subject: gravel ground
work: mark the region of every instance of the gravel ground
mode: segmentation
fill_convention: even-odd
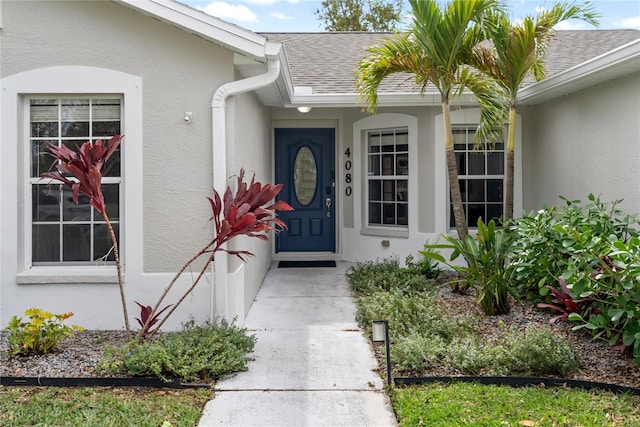
[[[114,346],[126,342],[126,335],[124,331],[102,331],[90,330],[76,333],[72,336],[64,339],[55,352],[44,355],[34,355],[27,357],[11,356],[8,350],[8,332],[3,330],[0,334],[0,376],[43,377],[100,377],[95,371],[97,363],[101,358],[106,345]]]
[[[94,331],[80,332],[65,339],[55,353],[25,357],[11,357],[8,351],[8,332],[4,331],[0,332],[0,376],[49,377],[98,377],[95,368],[102,355],[106,345],[116,345],[125,342],[125,335],[123,331]],[[580,371],[573,374],[568,378],[616,384],[640,388],[640,368],[635,363],[631,355],[609,350],[607,343],[601,340],[594,341],[587,331],[571,331],[572,324],[564,322],[553,325],[553,330],[570,342],[579,359]],[[506,330],[525,330],[531,326],[547,324],[554,314],[537,310],[527,305],[513,304],[511,312],[507,315],[490,317],[482,315],[475,301],[475,296],[454,294],[447,285],[439,290],[442,307],[453,313],[461,313],[478,314],[476,328],[488,337],[504,334]],[[426,374],[435,376],[446,375],[461,375],[459,373],[442,370],[433,370]]]

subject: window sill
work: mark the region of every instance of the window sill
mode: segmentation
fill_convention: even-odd
[[[360,234],[363,235],[375,236],[386,237],[409,238],[410,234],[408,229],[398,229],[376,228],[363,228],[360,230]]]
[[[17,284],[117,284],[118,280],[116,268],[90,268],[46,267],[35,267],[17,274],[16,279]]]

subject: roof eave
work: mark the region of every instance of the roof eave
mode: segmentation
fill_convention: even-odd
[[[291,103],[294,96],[294,86],[287,54],[286,55],[286,50],[283,44],[278,42],[269,42],[267,43],[279,46],[277,53],[277,55],[281,65],[281,71],[276,83],[277,88],[283,105]]]
[[[111,0],[113,1],[191,33],[236,52],[262,62],[266,61],[267,38],[240,27],[226,22],[202,12],[172,0]]]
[[[521,89],[518,93],[518,102],[522,105],[534,105],[587,88],[594,85],[640,71],[640,38],[629,43],[551,77]]]
[[[357,93],[345,93],[343,94],[318,94],[298,95],[294,96],[292,102],[284,107],[293,108],[300,106],[319,107],[355,107],[364,108],[366,106]],[[439,93],[432,93],[422,94],[414,92],[407,93],[378,93],[378,108],[390,107],[441,106],[441,97]],[[477,101],[474,95],[470,94],[464,94],[456,99],[455,105],[462,106],[468,106],[477,105]]]

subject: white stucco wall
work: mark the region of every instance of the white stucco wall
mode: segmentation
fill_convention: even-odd
[[[124,255],[125,275],[131,322],[138,312],[133,300],[151,304],[183,263],[205,244],[212,231],[209,223],[210,207],[205,198],[211,194],[212,171],[211,116],[211,97],[220,84],[234,79],[233,55],[230,51],[168,25],[111,2],[74,2],[35,1],[31,2],[3,2],[3,18],[2,51],[0,69],[2,78],[52,66],[85,66],[120,71],[140,80],[140,123],[123,123],[126,144],[136,144],[139,148],[140,173],[139,192],[123,201],[125,205],[135,205],[143,219],[134,234],[139,236],[139,252],[130,251]],[[13,263],[10,270],[2,266],[2,290],[0,296],[0,324],[5,325],[9,317],[31,306],[40,306],[54,312],[75,311],[74,322],[90,328],[117,329],[123,325],[116,285],[111,278],[105,283],[74,283],[16,284],[15,275],[24,269],[24,264]],[[188,298],[168,326],[174,327],[192,315],[199,321],[209,317],[211,280],[201,283],[192,297]],[[15,218],[2,217],[3,229],[19,235],[25,214],[21,196],[24,192],[18,191],[19,199],[10,201],[0,192],[1,203],[19,203]],[[24,141],[12,139],[1,143],[16,144],[14,149],[19,152]],[[139,128],[138,138],[127,138],[127,129]],[[184,122],[184,116],[187,111],[193,112],[191,125]],[[190,283],[191,275],[185,275],[180,290]],[[131,235],[125,231],[121,237],[124,246]],[[245,132],[251,134],[253,127],[244,123]],[[6,123],[1,126],[18,126],[18,122]],[[16,172],[21,177],[23,173],[21,165]],[[171,295],[166,302],[174,302],[176,298]],[[253,99],[253,109],[260,110]],[[2,158],[3,163],[15,161]],[[128,177],[124,175],[125,190]],[[258,129],[267,127],[263,122]]]
[[[567,96],[524,109],[524,202],[526,210],[538,210],[545,204],[554,205],[561,203],[558,196],[587,201],[588,194],[600,195],[602,201],[625,199],[619,207],[630,212],[640,213],[640,73],[604,83]]]
[[[238,174],[241,168],[245,169],[245,178],[248,183],[254,174],[256,180],[263,184],[271,183],[273,174],[272,167],[271,122],[270,110],[263,106],[252,92],[233,97],[228,103],[227,110],[229,124],[228,129],[228,139],[231,149],[227,151],[227,169],[229,174]],[[248,258],[248,262],[244,263],[236,257],[229,257],[229,271],[241,274],[244,281],[241,291],[237,298],[235,312],[231,312],[231,317],[237,317],[241,321],[249,309],[271,264],[271,243],[256,238],[240,237],[229,243],[230,249],[237,250],[248,250],[256,256]]]

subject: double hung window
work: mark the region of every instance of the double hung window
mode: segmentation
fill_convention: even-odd
[[[29,181],[31,198],[31,265],[93,265],[113,262],[112,243],[103,217],[91,207],[87,198],[80,195],[78,205],[73,203],[71,190],[65,186],[39,178],[42,173],[55,168],[55,159],[47,153],[47,145],[67,146],[74,149],[88,141],[106,140],[121,132],[122,114],[122,99],[118,97],[32,98],[28,99],[30,159]],[[118,238],[121,215],[120,197],[121,189],[121,159],[119,149],[111,157],[103,170],[102,187],[108,216]]]
[[[408,128],[399,128],[370,131],[366,132],[367,166],[367,181],[368,225],[402,228],[408,228],[408,205],[409,155]]]
[[[468,226],[476,228],[479,217],[485,222],[502,217],[503,211],[504,161],[504,142],[497,142],[494,147],[485,151],[474,150],[474,144],[475,126],[455,126],[453,130],[454,142],[454,149],[457,163],[459,183]],[[454,227],[455,221],[452,208],[450,204],[450,225]]]

